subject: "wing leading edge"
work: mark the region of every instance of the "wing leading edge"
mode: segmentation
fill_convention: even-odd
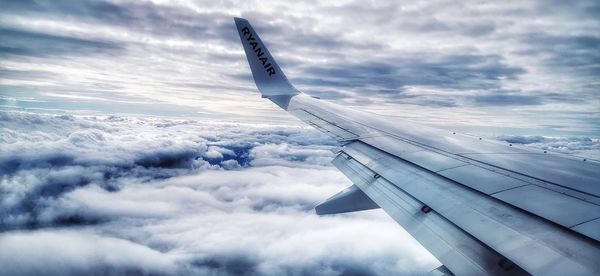
[[[329,214],[370,209],[381,207],[435,256],[452,272],[458,274],[503,274],[598,275],[600,271],[600,197],[600,166],[598,162],[532,150],[432,128],[401,120],[387,118],[350,109],[305,95],[292,86],[247,20],[235,17],[235,22],[256,84],[263,96],[308,124],[338,140],[344,145],[333,162],[355,184],[316,207],[317,214]]]

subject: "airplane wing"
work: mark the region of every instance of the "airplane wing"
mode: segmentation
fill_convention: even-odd
[[[306,123],[338,140],[342,146],[332,163],[355,184],[316,207],[317,214],[332,214],[370,209],[380,207],[412,235],[444,265],[436,271],[464,275],[498,274],[525,275],[600,275],[600,162],[518,146],[434,128],[351,109],[301,93],[290,83],[248,21],[240,18],[234,19],[256,84],[263,96]]]

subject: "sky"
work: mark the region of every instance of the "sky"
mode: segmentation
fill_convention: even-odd
[[[600,135],[600,78],[600,6],[597,1],[511,1],[504,3],[437,1],[291,1],[2,1],[0,15],[1,105],[17,107],[173,116],[199,116],[233,120],[291,120],[257,96],[232,18],[236,16],[247,18],[255,27],[290,79],[300,90],[315,96],[383,114],[405,117],[439,125],[450,123],[472,128],[497,129],[496,134],[513,133],[547,135]]]
[[[14,1],[0,1],[0,275],[66,274],[243,275],[363,275],[420,274],[439,266],[439,262],[381,210],[320,217],[314,214],[314,206],[352,183],[330,164],[338,145],[332,139],[307,126],[258,96],[232,17],[244,17],[251,22],[292,83],[302,92],[358,109],[486,136],[513,143],[599,159],[600,153],[600,5],[597,1],[507,1],[503,3],[432,1]]]

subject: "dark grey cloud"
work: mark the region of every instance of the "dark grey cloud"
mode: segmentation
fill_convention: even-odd
[[[80,38],[58,35],[20,30],[0,28],[0,56],[7,58],[15,55],[20,56],[53,57],[68,55],[110,54],[118,54],[124,48],[117,43],[105,41],[98,41]],[[2,76],[6,78],[10,76]]]
[[[26,14],[30,16],[40,16],[76,22],[97,23],[126,27],[141,32],[147,32],[163,36],[188,36],[203,39],[221,37],[224,33],[213,27],[218,26],[227,18],[229,23],[230,19],[223,13],[217,13],[211,14],[192,11],[188,9],[163,5],[157,5],[151,2],[130,2],[114,3],[109,1],[9,1],[3,7],[5,12]]]
[[[11,79],[20,80],[34,80],[42,78],[48,78],[56,76],[56,74],[44,71],[32,70],[28,71],[22,70],[20,70],[0,69],[0,77]]]
[[[423,85],[428,86],[436,86],[454,89],[484,89],[501,87],[498,81],[502,78],[515,79],[525,72],[522,68],[510,66],[503,63],[501,57],[493,55],[491,56],[472,54],[448,55],[435,56],[435,55],[414,54],[403,58],[397,58],[383,62],[341,64],[337,67],[308,68],[296,82],[304,85],[344,88],[364,92],[368,88],[367,92],[376,94],[392,94],[392,96],[400,96],[405,86]]]
[[[591,77],[600,75],[600,53],[596,50],[600,48],[600,35],[560,35],[545,33],[530,33],[522,37],[523,42],[530,48],[519,53],[525,55],[537,55],[548,68],[565,72],[566,71],[577,72],[577,74],[584,74]]]
[[[472,36],[477,37],[487,35],[493,33],[497,28],[498,24],[488,18],[478,18],[478,20],[472,20],[462,17],[449,19],[438,16],[440,11],[458,9],[470,12],[470,17],[477,13],[477,9],[467,3],[458,3],[450,1],[435,1],[427,3],[420,3],[419,7],[415,8],[412,3],[408,2],[402,3],[389,2],[367,3],[359,1],[355,1],[341,5],[336,5],[332,7],[325,7],[325,9],[331,11],[332,16],[342,19],[360,18],[360,22],[371,24],[385,28],[390,27],[390,22],[393,23],[392,27],[408,30],[419,33],[440,33],[438,34],[450,33],[460,36]]]
[[[569,97],[561,93],[546,92],[538,91],[532,91],[528,93],[525,93],[521,90],[498,90],[493,94],[477,95],[472,97],[477,106],[516,106],[539,105],[547,103],[572,104],[582,103],[583,100],[578,98]]]
[[[560,15],[566,18],[577,20],[583,18],[597,18],[598,15],[600,15],[600,4],[596,1],[581,1],[570,3],[558,0],[552,0],[548,2],[538,3],[536,7],[545,13],[549,13],[556,14]]]
[[[527,95],[509,94],[502,93],[502,94],[483,95],[474,97],[474,101],[479,105],[503,106],[522,105],[538,105],[542,104],[542,98],[540,97]]]

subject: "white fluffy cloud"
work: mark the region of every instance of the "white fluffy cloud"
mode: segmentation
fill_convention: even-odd
[[[39,273],[42,269],[55,274],[122,274],[131,273],[154,274],[257,274],[262,275],[285,274],[297,275],[310,274],[335,275],[345,274],[378,275],[423,273],[440,264],[380,209],[359,213],[320,217],[314,213],[314,206],[351,183],[330,164],[337,144],[317,131],[305,127],[182,120],[152,117],[92,116],[73,116],[2,111],[0,115],[0,128],[4,134],[0,141],[0,261],[0,274],[27,275]],[[590,138],[581,138],[503,135],[500,140],[581,154],[597,154],[600,141]]]
[[[127,240],[99,235],[85,231],[55,230],[43,230],[32,232],[13,232],[0,234],[0,274],[5,275],[71,275],[94,274],[113,274],[117,275],[134,274],[175,274],[178,270],[173,257],[139,244]]]
[[[208,122],[185,120],[105,116],[66,116],[11,112],[1,112],[0,128],[7,134],[1,142],[0,221],[0,274],[27,275],[39,273],[45,266],[50,273],[71,274],[107,273],[112,274],[138,273],[149,274],[294,274],[320,274],[324,275],[420,273],[435,267],[439,263],[413,239],[380,210],[338,216],[320,217],[312,211],[315,205],[351,183],[329,163],[333,156],[336,142],[309,128]],[[65,243],[69,245],[68,250],[61,250]]]
[[[600,138],[594,137],[583,137],[579,136],[569,137],[555,137],[528,135],[502,135],[495,138],[497,139],[511,143],[528,145],[528,146],[540,148],[546,150],[568,154],[576,155],[593,159],[600,160]]]

